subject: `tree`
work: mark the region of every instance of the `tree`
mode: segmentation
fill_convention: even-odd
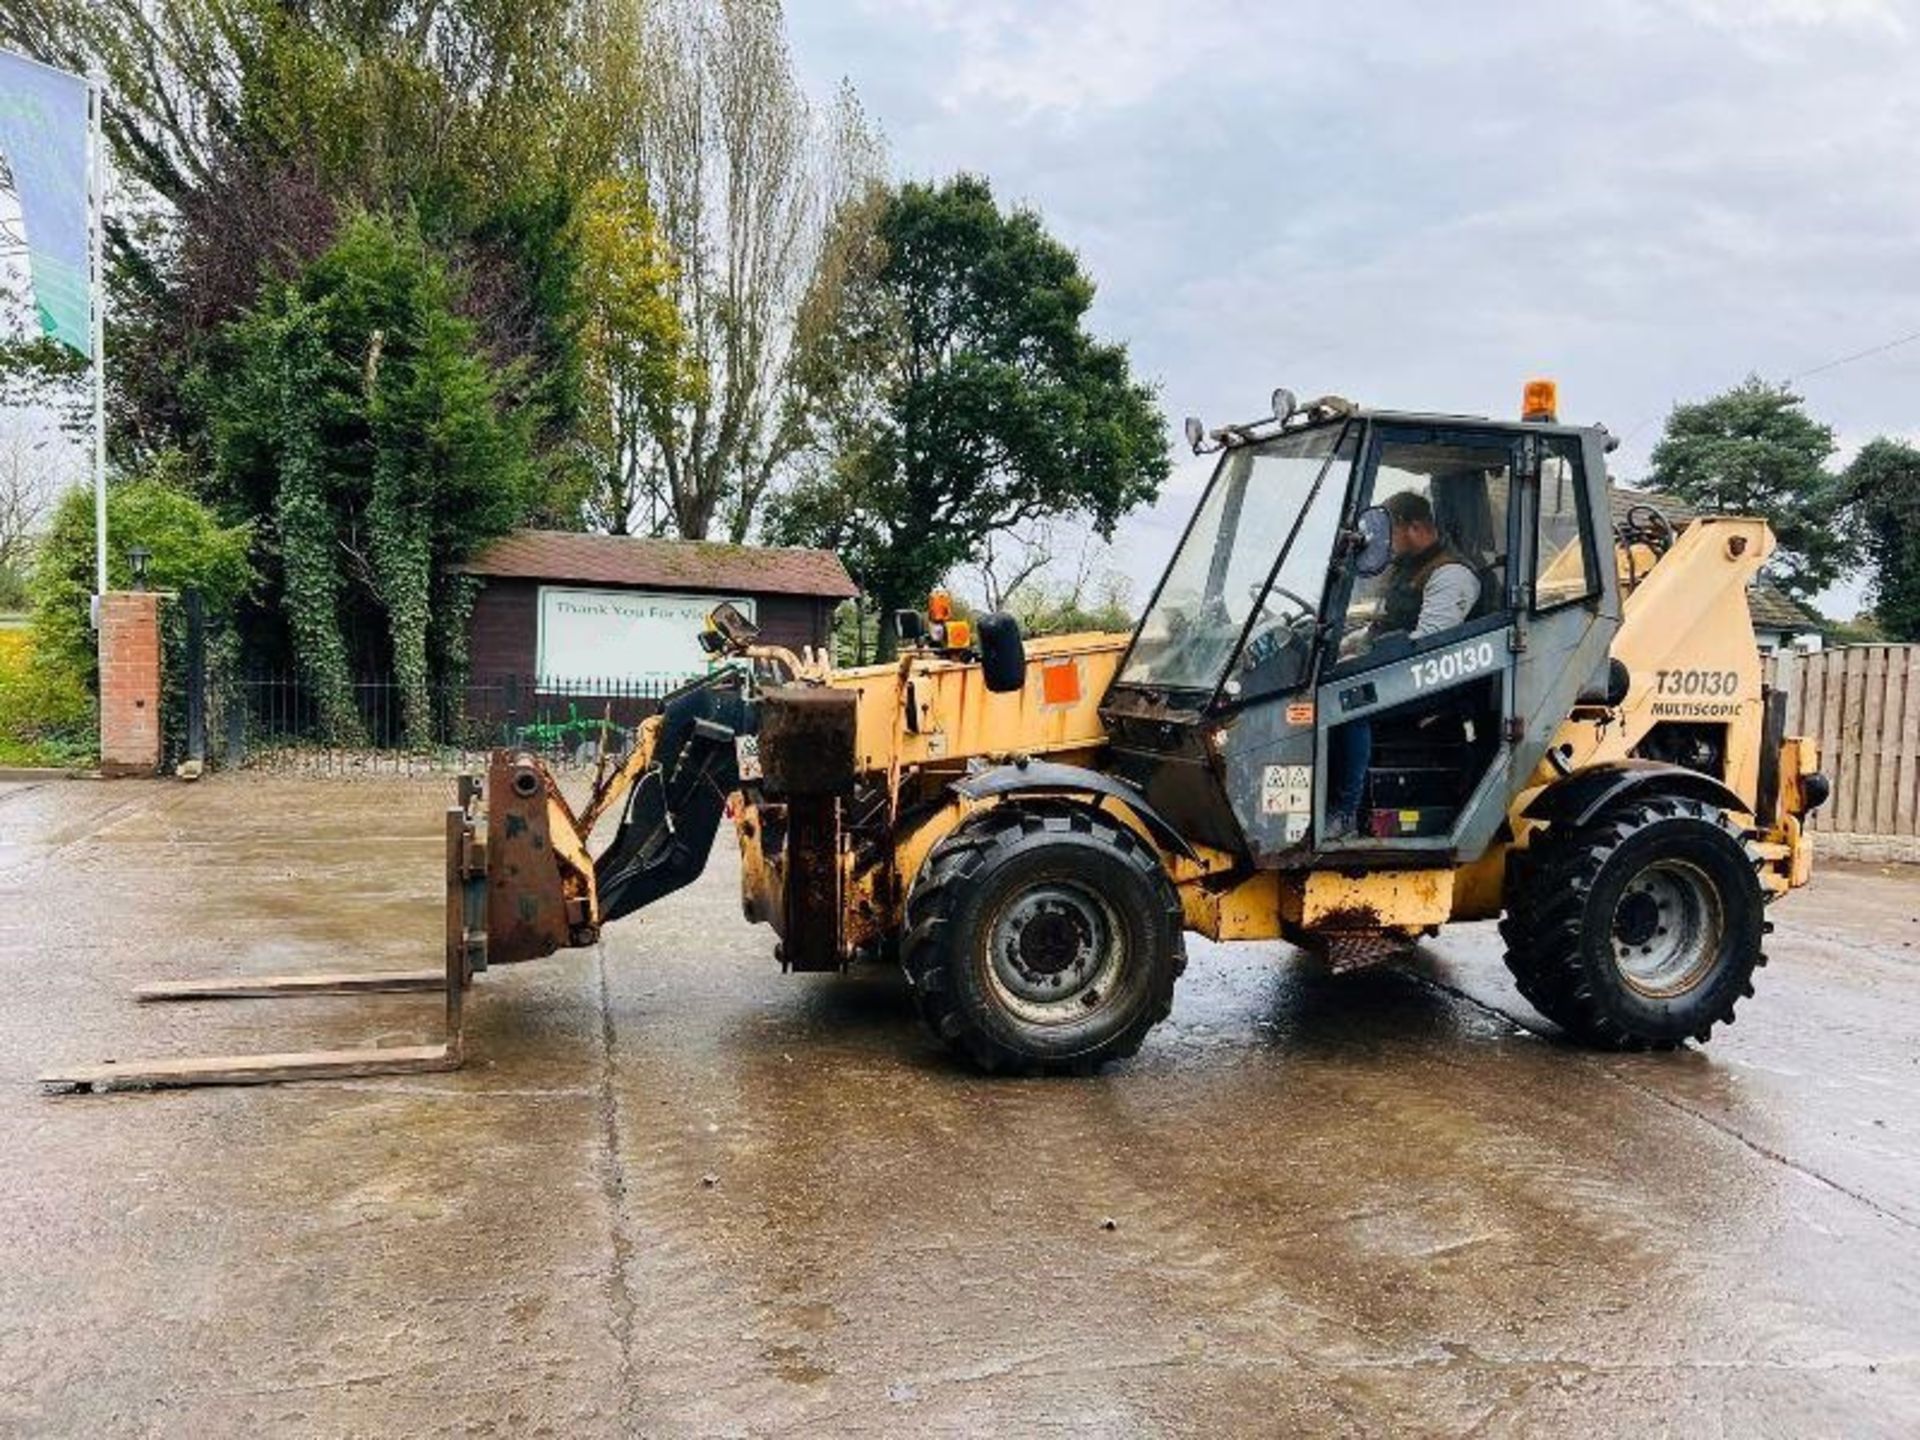
[[[49,461],[53,437],[33,434],[29,428],[11,420],[0,428],[0,610],[18,609],[26,598],[25,581],[37,535],[47,515],[57,483]]]
[[[409,200],[426,210],[426,228],[472,229],[494,203],[533,182],[601,173],[629,129],[647,59],[638,44],[642,0],[126,0],[13,0],[0,15],[0,42],[79,73],[98,67],[108,78],[107,130],[120,174],[170,207],[184,207],[215,180],[231,156],[302,159],[326,180],[332,192],[370,206]]]
[[[1124,347],[1093,340],[1082,323],[1095,291],[1072,252],[1051,237],[1031,210],[1001,211],[984,180],[963,176],[939,186],[907,184],[880,205],[867,267],[839,286],[834,318],[818,348],[810,380],[836,420],[824,462],[779,503],[774,530],[786,539],[836,548],[885,616],[921,595],[956,566],[979,561],[990,539],[1052,516],[1080,516],[1106,539],[1120,515],[1154,497],[1169,471],[1162,418],[1151,389],[1131,377]]]
[[[1808,601],[1834,581],[1844,569],[1847,546],[1833,525],[1840,491],[1824,467],[1836,448],[1833,431],[1803,413],[1802,398],[1784,385],[1774,385],[1752,376],[1731,390],[1698,404],[1676,406],[1652,455],[1648,485],[1706,509],[1762,517],[1772,526],[1780,547],[1765,571],[1775,584],[1798,600]]]
[[[601,465],[587,503],[588,523],[615,535],[642,533],[655,528],[656,516],[642,516],[642,506],[658,492],[658,467],[651,444],[655,420],[694,398],[708,376],[688,361],[685,331],[672,292],[678,275],[640,181],[629,176],[603,178],[588,190],[574,218],[572,240],[578,248],[589,428]]]
[[[266,517],[296,659],[313,688],[325,738],[343,743],[360,737],[351,688],[353,668],[391,661],[405,734],[418,744],[432,733],[429,679],[464,671],[464,629],[472,595],[454,565],[519,521],[535,488],[528,413],[503,406],[500,383],[480,352],[475,325],[456,311],[457,285],[414,224],[362,213],[346,222],[336,243],[295,281],[279,286],[222,334],[222,361],[198,378],[211,414],[218,489],[238,512]],[[355,655],[349,619],[370,612],[383,622],[385,647]]]
[[[1866,444],[1845,471],[1841,483],[1847,515],[1863,543],[1871,570],[1870,591],[1874,604],[1874,616],[1885,639],[1898,642],[1920,642],[1920,450],[1902,440],[1881,437]]]
[[[119,180],[108,220],[112,450],[124,464],[171,445],[204,453],[207,422],[179,393],[180,378],[203,364],[212,334],[253,303],[263,288],[290,278],[332,244],[341,216],[361,210],[413,214],[433,245],[469,277],[460,298],[513,399],[539,408],[536,441],[558,492],[546,518],[577,521],[577,380],[571,250],[560,242],[578,192],[609,167],[634,130],[645,60],[637,46],[642,0],[300,0],[19,0],[0,11],[0,41],[74,70],[102,69],[109,79],[106,124]]]
[[[1108,572],[1090,592],[1073,582],[1036,577],[1008,596],[1006,608],[1014,616],[1024,634],[1037,636],[1092,632],[1124,632],[1133,629],[1134,619],[1129,607],[1130,586],[1125,577]]]
[[[1011,612],[1024,634],[1037,635],[1130,630],[1134,624],[1130,608],[1132,584],[1127,575],[1099,564],[1100,549],[1084,536],[1070,566],[1062,565],[1062,547],[1053,525],[1041,523],[1025,534],[984,537],[976,565],[983,587],[986,610]]]
[[[650,7],[644,47],[652,68],[637,157],[675,263],[675,292],[689,358],[702,377],[647,413],[672,526],[684,538],[704,539],[719,525],[735,543],[746,539],[774,482],[805,443],[807,393],[799,383],[799,317],[810,279],[820,268],[840,205],[863,190],[879,169],[879,147],[850,91],[843,89],[823,118],[793,75],[778,0],[662,0]]]

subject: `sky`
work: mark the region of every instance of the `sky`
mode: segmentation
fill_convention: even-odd
[[[1109,558],[1144,602],[1209,471],[1176,438],[1185,413],[1216,423],[1261,415],[1275,385],[1387,407],[1515,416],[1527,377],[1557,378],[1563,420],[1604,423],[1623,440],[1613,475],[1637,480],[1674,402],[1702,399],[1752,374],[1798,382],[1812,414],[1837,428],[1844,456],[1878,433],[1920,438],[1920,339],[1850,363],[1806,373],[1920,329],[1920,0],[1587,0],[1581,4],[1243,3],[1179,0],[793,0],[787,14],[798,66],[816,94],[848,78],[887,137],[897,177],[983,173],[1003,200],[1033,206],[1098,282],[1092,328],[1128,345],[1136,371],[1158,387],[1178,460],[1160,503],[1123,521]],[[1823,608],[1848,617],[1862,604],[1857,580],[1822,597]]]

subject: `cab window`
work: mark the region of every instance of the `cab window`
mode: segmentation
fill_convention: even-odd
[[[1345,476],[1357,449],[1357,436],[1350,433],[1341,445],[1332,468],[1305,500],[1279,562],[1258,600],[1243,646],[1223,683],[1222,693],[1229,700],[1248,701],[1297,689],[1306,681],[1345,500]]]
[[[1232,448],[1223,456],[1212,483],[1139,628],[1116,683],[1212,692],[1223,680],[1249,626],[1262,610],[1269,578],[1307,509],[1323,491],[1340,497],[1353,447],[1341,443],[1348,426],[1322,426]],[[1319,571],[1324,576],[1328,541],[1322,538]]]
[[[1588,599],[1599,589],[1595,550],[1588,535],[1584,485],[1577,442],[1556,438],[1543,444],[1535,543],[1536,568],[1533,584],[1533,609],[1541,611]]]
[[[1340,660],[1358,660],[1384,644],[1419,645],[1503,610],[1508,559],[1507,519],[1511,482],[1511,448],[1505,441],[1481,443],[1437,436],[1384,442],[1363,504],[1362,529],[1375,532],[1379,540],[1373,564],[1359,564],[1339,630]]]

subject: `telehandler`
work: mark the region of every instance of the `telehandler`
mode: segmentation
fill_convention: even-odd
[[[1135,632],[1025,640],[1006,615],[962,620],[938,593],[926,614],[900,613],[897,662],[849,669],[765,643],[731,606],[715,610],[703,639],[717,667],[669,697],[577,811],[534,756],[494,755],[481,820],[463,790],[466,849],[450,828],[449,1010],[469,971],[572,947],[699,876],[729,810],[741,845],[745,916],[774,927],[784,969],[835,972],[863,959],[898,959],[932,1033],[983,1071],[1086,1071],[1135,1051],[1170,1008],[1189,930],[1217,940],[1285,939],[1347,967],[1391,955],[1448,922],[1499,918],[1509,966],[1525,998],[1577,1041],[1611,1049],[1667,1049],[1730,1022],[1764,960],[1765,905],[1809,879],[1812,847],[1802,824],[1829,790],[1811,740],[1784,735],[1785,697],[1765,685],[1746,594],[1775,541],[1761,520],[1701,515],[1678,532],[1647,504],[1612,508],[1605,427],[1557,424],[1553,383],[1530,382],[1521,422],[1365,409],[1332,395],[1302,404],[1283,389],[1259,422],[1186,431],[1195,451],[1219,454],[1210,482]],[[1476,594],[1438,629],[1419,624],[1424,583],[1442,563]],[[618,818],[610,842],[591,850],[596,825]],[[1332,813],[1337,789],[1355,794],[1352,814]]]
[[[1730,1021],[1762,963],[1765,904],[1808,880],[1812,853],[1802,822],[1828,791],[1810,740],[1784,735],[1784,697],[1765,686],[1746,591],[1775,544],[1762,520],[1707,516],[1676,531],[1645,504],[1612,523],[1604,428],[1558,425],[1551,382],[1530,384],[1522,422],[1365,410],[1334,396],[1302,404],[1282,390],[1265,420],[1208,432],[1189,421],[1189,442],[1220,455],[1209,486],[1135,633],[1023,641],[1007,616],[902,615],[898,663],[844,670],[758,642],[751,626],[725,606],[709,621],[708,648],[737,662],[674,694],[579,813],[529,756],[495,764],[541,801],[552,866],[492,876],[492,958],[522,959],[575,943],[698,876],[730,800],[742,854],[745,915],[774,927],[784,968],[818,972],[897,955],[924,1020],[945,1043],[986,1071],[1085,1070],[1132,1052],[1169,1010],[1188,929],[1218,940],[1287,939],[1347,965],[1390,954],[1447,922],[1500,917],[1508,964],[1528,1001],[1578,1040],[1610,1048],[1667,1048]],[[1425,557],[1396,552],[1391,497],[1420,498],[1449,560],[1470,568],[1480,591],[1462,620],[1415,638],[1406,594]],[[1330,825],[1331,768],[1360,751],[1362,804],[1349,826]],[[617,832],[598,856],[587,849],[595,822],[624,805]]]

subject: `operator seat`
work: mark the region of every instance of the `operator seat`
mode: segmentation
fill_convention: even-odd
[[[1490,499],[1490,473],[1483,468],[1435,473],[1430,484],[1436,526],[1445,545],[1474,569],[1479,581],[1479,595],[1467,617],[1470,622],[1500,612],[1505,601],[1506,557],[1501,551],[1505,528],[1498,523]]]

